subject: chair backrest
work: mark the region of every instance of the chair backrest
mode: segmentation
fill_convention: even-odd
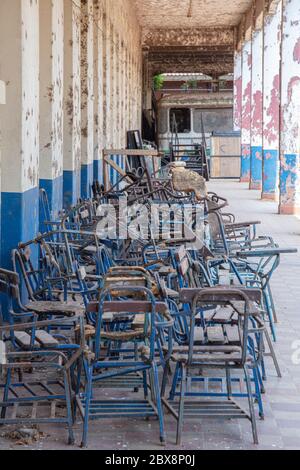
[[[40,288],[40,280],[38,277],[36,270],[33,265],[30,258],[30,250],[27,246],[25,250],[22,248],[13,250],[12,253],[13,269],[14,267],[15,272],[20,272],[24,282],[28,295],[31,300],[35,300],[34,296],[34,292]]]
[[[177,270],[179,278],[179,288],[189,287],[191,288],[199,286],[199,276],[197,272],[193,268],[193,260],[190,255],[190,253],[186,250],[184,246],[182,246],[175,251],[175,257],[176,265],[175,267]]]
[[[104,279],[104,288],[111,288],[116,286],[141,287],[145,287],[151,290],[152,286],[152,281],[148,272],[144,268],[140,267],[113,267],[109,269],[109,270]]]
[[[249,294],[252,298],[261,299],[261,290],[241,288],[242,289],[223,286],[219,286],[219,287],[195,289],[193,297],[192,296],[192,292],[189,292],[192,305],[190,319],[190,329],[189,346],[188,365],[193,365],[195,356],[194,353],[195,323],[196,325],[195,318],[201,308],[204,308],[209,305],[215,308],[219,306],[222,307],[232,307],[232,302],[238,302],[242,304],[242,307],[235,311],[238,317],[237,322],[239,333],[240,342],[239,344],[240,352],[234,362],[240,366],[242,366],[246,363],[248,343],[248,327],[250,312],[250,301]],[[188,298],[187,290],[180,295],[182,300]],[[218,346],[214,346],[214,351],[218,352]]]
[[[106,313],[120,314],[124,319],[124,316],[134,319],[135,315],[144,316],[143,326],[144,334],[142,340],[148,347],[150,360],[154,359],[155,351],[155,341],[156,335],[155,326],[155,322],[157,314],[164,314],[168,309],[166,304],[161,302],[156,302],[155,298],[151,291],[145,287],[118,287],[118,292],[116,293],[114,288],[105,289],[100,296],[99,302],[91,302],[86,309],[88,313],[97,313],[95,347],[95,360],[99,361],[101,350],[101,334],[103,331],[103,315]],[[137,296],[144,300],[136,300]],[[126,300],[123,299],[126,295]]]
[[[0,269],[0,293],[6,294],[11,304],[12,300],[16,300],[18,303],[20,300],[20,289],[19,291],[20,279],[18,273],[11,271],[6,270],[4,269]]]
[[[215,254],[228,255],[229,253],[228,243],[227,242],[225,233],[224,224],[221,214],[218,211],[214,210],[213,211],[209,211],[208,215],[209,233],[210,238],[209,243],[210,241],[210,247],[211,251]]]

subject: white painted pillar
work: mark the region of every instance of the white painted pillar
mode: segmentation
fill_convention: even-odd
[[[64,207],[68,208],[76,204],[81,195],[81,71],[80,52],[81,30],[81,4],[80,0],[64,0],[64,135],[63,142],[64,162],[63,183]]]
[[[262,190],[262,143],[263,139],[262,135],[263,121],[263,91],[262,87],[263,83],[263,38],[262,21],[260,21],[257,29],[253,32],[252,41],[252,87],[251,110],[251,164],[250,189],[257,190]]]
[[[106,17],[105,40],[105,69],[106,77],[105,75],[106,91],[106,102],[105,123],[106,137],[105,141],[105,145],[107,149],[111,148],[112,144],[111,139],[111,131],[112,133],[111,124],[111,28],[110,19],[108,13],[108,7],[106,7]]]
[[[81,194],[83,198],[90,198],[92,194],[94,154],[94,61],[93,57],[94,53],[94,9],[93,0],[82,0],[81,3],[81,89],[81,177]]]
[[[46,190],[48,197],[53,219],[56,219],[63,206],[63,102],[64,72],[63,68],[64,60],[64,5],[63,0],[43,0],[40,4],[40,118],[40,187]],[[45,215],[41,213],[41,217],[45,219]],[[41,226],[41,230],[45,229]]]
[[[118,65],[117,67],[118,59],[117,55],[118,53],[117,35],[115,31],[115,27],[113,24],[112,31],[112,73],[111,77],[112,85],[112,115],[111,124],[114,131],[112,137],[112,144],[115,149],[118,147],[118,131],[119,133],[118,124],[118,95],[117,97],[118,89]]]
[[[279,169],[280,165],[279,161],[280,125],[280,63],[281,39],[282,2],[277,0],[277,5],[265,16],[264,25],[264,66],[263,89],[264,93],[263,100],[263,158],[262,199],[273,200],[278,199],[279,193]]]
[[[2,136],[2,212],[1,243],[2,267],[11,267],[11,250],[16,247],[19,242],[31,240],[37,234],[39,226],[39,92],[39,0],[0,0],[0,52],[1,78],[6,84],[6,106],[0,106],[0,117]]]
[[[283,0],[282,48],[282,64],[281,75],[282,79],[281,88],[281,127],[280,172],[280,199],[279,212],[282,214],[300,214],[300,19],[300,4],[299,0]]]
[[[241,130],[242,110],[242,51],[235,51],[234,60],[234,130],[238,132]]]
[[[105,91],[104,84],[104,18],[104,9],[103,2],[99,0],[98,6],[98,10],[97,45],[98,43],[97,52],[98,56],[97,65],[98,69],[97,74],[98,80],[96,85],[97,87],[97,111],[96,109],[97,117],[96,121],[97,123],[97,140],[98,146],[97,154],[94,161],[94,179],[102,183],[103,181],[103,167],[102,152],[104,148],[105,139],[104,138],[104,108],[105,102],[104,95]]]
[[[123,114],[122,123],[123,123],[122,130],[123,135],[122,148],[126,148],[127,141],[126,143],[127,120],[127,101],[126,103],[127,95],[127,81],[126,72],[127,68],[126,63],[126,49],[124,41],[123,40],[123,44],[122,65],[123,85]]]
[[[116,35],[117,39],[117,131],[118,129],[117,144],[118,148],[121,148],[122,142],[121,117],[122,106],[121,97],[121,57],[122,59],[121,53],[122,55],[120,36],[119,34]]]
[[[6,101],[6,89],[5,84],[1,79],[0,81],[0,106],[3,105],[5,105]],[[1,154],[2,138],[2,133],[1,120],[0,123],[0,219],[1,217],[1,166],[2,158]]]
[[[94,113],[93,122],[94,131],[93,142],[94,149],[93,156],[93,181],[98,180],[98,156],[99,152],[98,131],[99,127],[98,118],[98,111],[99,89],[99,79],[98,75],[99,71],[99,53],[98,49],[99,21],[99,4],[98,0],[93,0],[94,7],[93,10],[93,83],[94,91],[93,89],[94,103],[93,101],[94,106],[93,113]]]
[[[241,182],[250,182],[250,168],[251,152],[250,148],[251,144],[251,95],[252,97],[251,88],[251,81],[252,59],[252,47],[251,40],[244,43],[242,50],[242,134],[241,138],[242,148],[241,177]]]

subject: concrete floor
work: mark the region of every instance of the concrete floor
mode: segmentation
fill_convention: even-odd
[[[265,449],[300,449],[300,274],[300,253],[296,255],[283,256],[280,268],[274,276],[272,283],[279,319],[277,329],[278,341],[275,347],[283,374],[282,380],[277,378],[271,363],[267,358],[268,371],[267,392],[264,397],[265,421],[258,420],[259,446],[253,446],[250,423],[246,421],[213,421],[209,420],[186,422],[184,443],[180,450]],[[261,201],[259,192],[248,191],[246,185],[235,182],[210,182],[210,189],[227,198],[230,202],[230,210],[237,215],[238,220],[261,220],[260,234],[271,234],[281,247],[296,247],[300,250],[300,220],[291,216],[277,216],[275,203]],[[158,444],[158,424],[154,421],[132,420],[128,421],[120,419],[112,422],[102,421],[90,425],[90,449],[119,450],[163,450]],[[69,449],[66,444],[67,434],[64,429],[49,426],[40,428],[45,434],[32,446],[27,446],[28,449]],[[174,443],[176,427],[174,420],[167,414],[166,423],[168,442],[165,450],[178,450]],[[0,449],[14,449],[18,447],[15,443],[4,436],[8,429],[1,428],[0,433]],[[81,426],[79,422],[76,426],[77,448],[81,438]]]

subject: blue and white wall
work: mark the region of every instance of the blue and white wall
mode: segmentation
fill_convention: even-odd
[[[39,0],[1,0],[0,5],[0,55],[1,77],[6,84],[6,105],[0,107],[0,115],[2,139],[1,210],[1,264],[5,267],[10,267],[11,251],[20,241],[29,240],[35,236],[39,228],[39,169],[40,155],[39,132],[40,121],[39,115]]]
[[[63,109],[64,87],[64,3],[60,0],[42,0],[40,6],[40,113],[43,118],[40,122],[40,165],[39,169],[40,187],[46,190],[53,219],[57,219],[59,214],[63,207]]]
[[[237,42],[242,49],[242,182],[249,182],[249,189],[262,190],[262,199],[279,200],[279,214],[300,214],[300,4],[299,0],[255,0],[252,7],[244,17]],[[239,75],[239,61],[235,61],[235,76]],[[252,30],[250,39],[248,34]],[[235,56],[238,57],[238,49]]]
[[[92,184],[95,179],[102,180],[103,174],[102,156],[104,148],[125,148],[127,130],[141,127],[142,87],[142,65],[141,34],[133,0],[114,0],[114,9],[111,0],[0,0],[0,78],[6,85],[6,105],[0,105],[2,171],[1,184],[1,265],[7,267],[11,265],[11,251],[19,242],[33,239],[42,227],[38,192],[42,187],[47,192],[52,218],[57,218],[60,211],[73,205],[81,198],[90,197]],[[120,157],[116,155],[116,161],[122,163]],[[125,103],[130,100],[130,107]]]

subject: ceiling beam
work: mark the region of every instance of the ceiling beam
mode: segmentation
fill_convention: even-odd
[[[185,29],[181,28],[171,29],[143,29],[142,34],[142,42],[143,48],[149,48],[162,46],[163,47],[178,47],[187,46],[191,47],[212,46],[228,46],[234,48],[234,40],[235,36],[233,27],[227,28],[222,28],[201,28]]]

